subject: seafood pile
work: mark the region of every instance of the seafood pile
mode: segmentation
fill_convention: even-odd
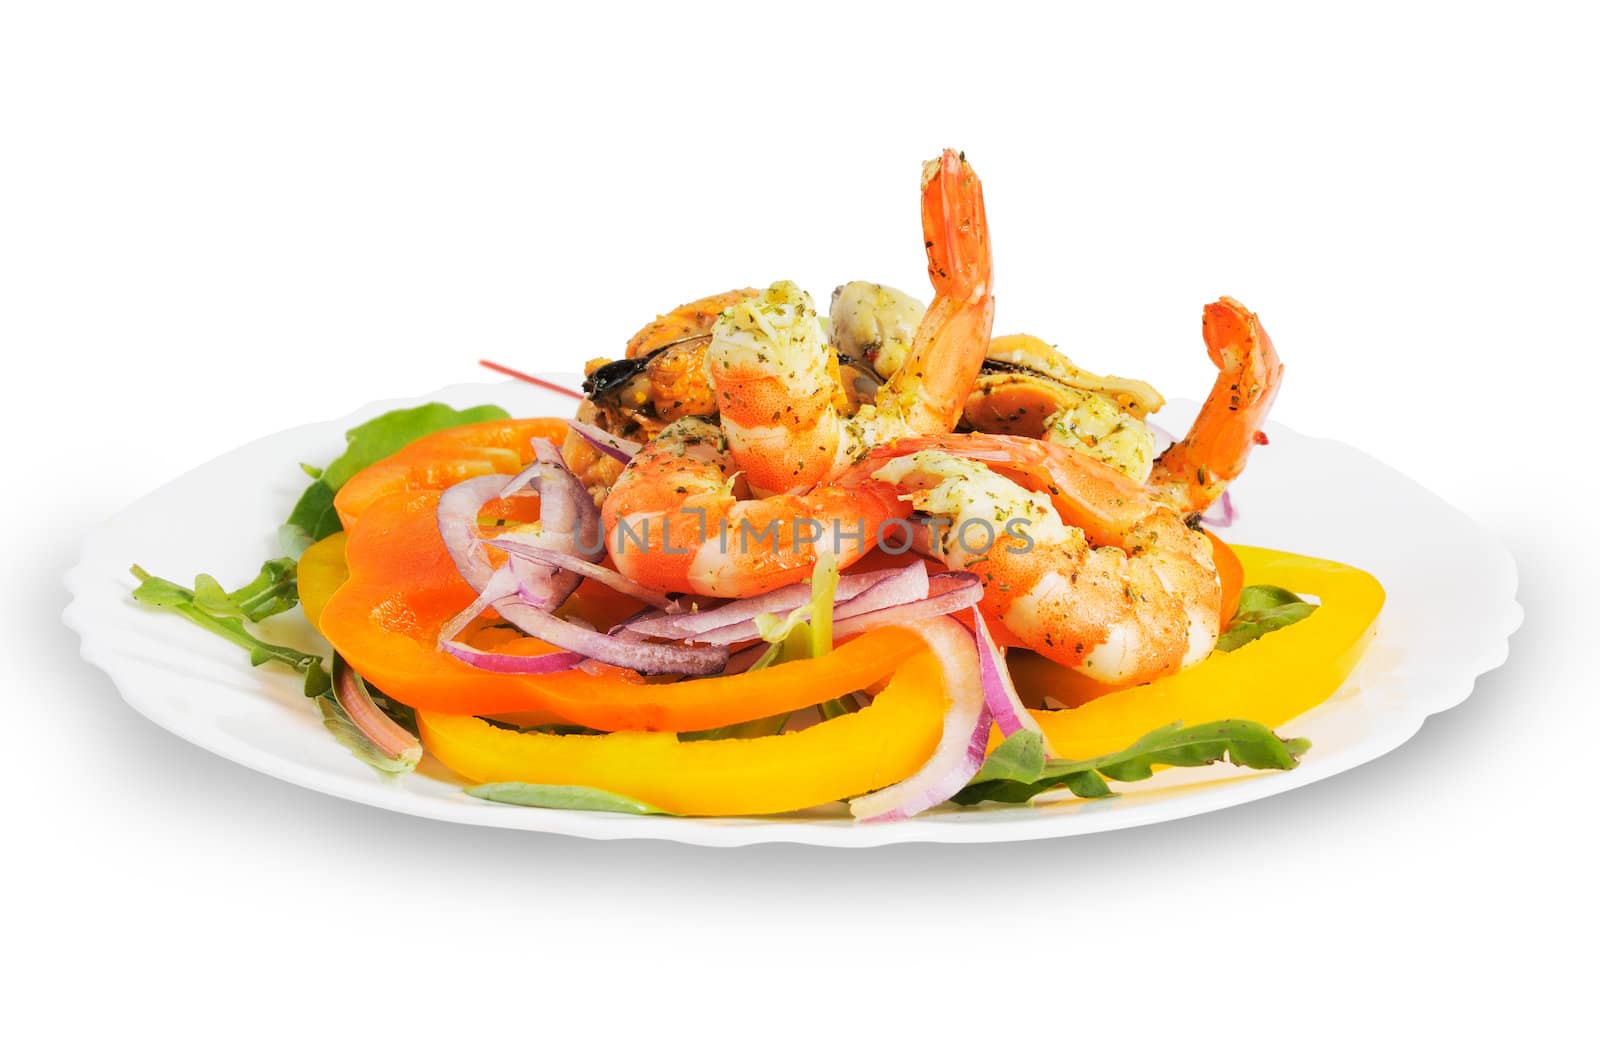
[[[1197,520],[1242,472],[1281,382],[1282,364],[1255,315],[1228,297],[1204,308],[1202,334],[1218,378],[1186,436],[1162,448],[1147,418],[1164,404],[1159,390],[1139,380],[1092,373],[1033,335],[993,336],[992,258],[981,183],[964,156],[948,151],[923,167],[921,209],[932,299],[928,304],[888,286],[855,280],[833,291],[826,318],[792,281],[729,291],[684,304],[651,322],[628,342],[622,358],[589,363],[578,420],[588,429],[569,435],[560,455],[599,506],[610,560],[625,577],[654,592],[732,599],[765,594],[808,579],[825,554],[844,569],[875,550],[915,550],[951,570],[976,575],[982,587],[981,612],[1006,640],[1105,683],[1138,683],[1179,671],[1210,654],[1225,618],[1213,550]],[[782,529],[754,550],[725,530],[746,527]],[[809,542],[801,528],[851,529],[851,533]]]

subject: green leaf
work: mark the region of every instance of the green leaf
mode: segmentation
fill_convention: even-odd
[[[519,782],[502,782],[478,785],[465,790],[468,795],[489,801],[544,808],[622,813],[641,815],[671,815],[662,809],[636,799],[593,788],[578,786],[536,784]]]
[[[304,696],[313,700],[331,692],[332,688],[331,677],[319,659],[311,663],[306,669],[303,690]]]
[[[431,403],[418,407],[389,411],[346,432],[346,451],[320,471],[314,482],[305,489],[279,533],[280,543],[291,558],[297,558],[311,544],[339,531],[342,527],[333,505],[335,493],[356,473],[418,439],[444,429],[462,425],[506,418],[508,414],[499,406],[487,405],[458,410],[441,403]],[[314,466],[301,465],[309,474]]]
[[[973,784],[997,780],[1031,783],[1043,772],[1046,761],[1043,738],[1040,734],[1027,730],[1019,730],[1005,739],[989,753],[978,773],[972,780]]]
[[[276,660],[304,674],[303,694],[318,706],[326,729],[362,761],[389,775],[412,771],[420,759],[420,749],[396,758],[386,755],[355,725],[333,690],[331,679],[319,655],[260,640],[245,627],[245,619],[258,620],[294,604],[296,564],[286,558],[267,562],[254,582],[228,595],[216,580],[203,574],[197,578],[195,591],[152,575],[136,565],[130,571],[141,581],[132,596],[141,603],[170,611],[248,651],[253,666]],[[418,733],[414,710],[369,688],[376,706],[414,735]]]
[[[333,505],[336,492],[325,480],[319,478],[306,488],[279,532],[279,546],[290,556],[297,559],[314,543],[342,530],[342,524]]]
[[[293,608],[298,602],[297,563],[286,557],[270,560],[264,563],[255,579],[231,593],[225,591],[217,580],[204,572],[196,577],[194,593],[195,604],[213,615],[241,617],[256,622]]]
[[[300,672],[306,672],[312,662],[320,662],[320,656],[289,647],[266,642],[248,631],[239,616],[216,615],[197,604],[195,592],[167,580],[151,575],[136,564],[129,571],[142,582],[133,590],[133,597],[141,603],[170,611],[248,651],[252,665],[258,666],[276,660]]]
[[[1127,782],[1150,778],[1155,766],[1204,766],[1225,759],[1244,768],[1291,770],[1311,744],[1305,739],[1282,740],[1264,725],[1247,720],[1222,720],[1187,728],[1177,722],[1153,731],[1123,750],[1082,761],[1041,760],[1036,771],[1030,742],[1014,734],[991,753],[991,759],[1013,743],[1000,763],[991,770],[988,760],[973,781],[952,799],[963,806],[985,801],[1021,803],[1049,790],[1065,787],[1081,798],[1100,798],[1113,793],[1101,777]]]
[[[1098,799],[1114,796],[1112,791],[1099,774],[1093,771],[1084,771],[1061,776],[1061,782],[1076,796],[1083,799]]]
[[[1219,638],[1216,648],[1225,652],[1231,651],[1256,640],[1271,632],[1287,627],[1311,615],[1317,607],[1285,589],[1268,585],[1253,585],[1241,589],[1238,609],[1226,629]]]

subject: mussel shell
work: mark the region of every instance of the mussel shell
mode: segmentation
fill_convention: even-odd
[[[838,356],[840,377],[847,412],[852,413],[862,405],[875,403],[878,389],[885,383],[866,358],[858,359],[841,352]]]
[[[1000,361],[986,360],[965,405],[964,420],[966,426],[976,431],[1036,438],[1042,437],[1046,418],[1074,402],[1076,398],[1062,384],[1047,377]]]
[[[648,363],[648,356],[643,358],[629,359],[620,359],[606,363],[587,375],[581,386],[585,395],[592,399],[601,397],[625,384],[645,368]]]
[[[710,333],[698,333],[677,339],[637,357],[619,359],[606,363],[587,375],[582,385],[583,392],[592,399],[605,395],[624,385],[649,366],[651,361],[663,353],[683,344],[706,340]]]

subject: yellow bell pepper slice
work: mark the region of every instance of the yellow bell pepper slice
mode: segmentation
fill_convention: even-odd
[[[518,781],[590,787],[632,797],[674,814],[713,816],[769,814],[806,808],[876,790],[912,775],[932,756],[941,736],[948,699],[938,658],[920,651],[906,661],[869,705],[859,711],[792,733],[756,738],[683,742],[671,733],[643,732],[566,736],[510,731],[473,717],[417,711],[423,746],[446,766],[476,783]]]
[[[1187,670],[1145,685],[1123,689],[1103,687],[1035,656],[1017,661],[1017,685],[1026,701],[1047,692],[1074,708],[1033,713],[1058,756],[1069,759],[1085,758],[1124,748],[1151,731],[1175,721],[1196,724],[1225,719],[1249,719],[1275,729],[1329,698],[1350,674],[1374,634],[1385,597],[1381,584],[1366,572],[1337,562],[1255,547],[1235,546],[1247,585],[1270,584],[1319,599],[1320,605],[1309,617],[1230,652],[1216,652]]]
[[[335,592],[348,578],[348,568],[345,558],[346,533],[341,531],[319,541],[305,550],[298,564],[297,583],[301,607],[309,623],[320,630],[319,622],[322,611]]]

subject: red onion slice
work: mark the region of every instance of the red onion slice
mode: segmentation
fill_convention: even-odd
[[[748,598],[734,600],[718,607],[690,612],[675,612],[668,615],[653,613],[625,622],[624,627],[639,634],[658,637],[699,641],[697,635],[749,622],[750,638],[758,637],[752,620],[761,613],[784,614],[811,602],[811,590],[808,584],[795,584]],[[848,573],[840,577],[835,596],[835,605],[847,603],[862,593],[905,570],[885,570],[865,573]],[[926,569],[919,560],[909,567]]]
[[[651,589],[610,568],[518,539],[503,537],[489,540],[488,545],[496,547],[514,557],[557,568],[594,580],[622,593],[663,609],[672,606],[672,600],[665,595]]]
[[[475,591],[482,592],[487,585],[494,571],[479,533],[478,514],[484,505],[497,497],[512,477],[500,473],[463,480],[445,490],[440,498],[437,513],[439,531],[449,554],[461,576]]]
[[[566,669],[591,659],[649,674],[709,675],[720,671],[729,659],[726,649],[719,647],[687,647],[616,638],[554,616],[524,601],[519,595],[519,578],[508,565],[496,570],[477,600],[441,628],[437,643],[441,649],[475,667],[498,672],[520,674],[540,674]],[[494,653],[477,649],[455,639],[467,624],[490,606],[506,621],[528,635],[567,651],[535,656]]]
[[[1023,704],[1016,690],[1002,653],[993,638],[979,608],[974,606],[972,610],[974,634],[978,652],[980,676],[986,705],[995,724],[1004,736],[1008,737],[1020,730],[1028,730],[1043,735],[1042,729]]]
[[[493,571],[478,524],[478,513],[486,502],[531,490],[541,495],[541,518],[537,529],[499,532],[501,538],[576,556],[595,558],[603,552],[598,510],[588,492],[566,467],[553,443],[540,436],[531,440],[536,460],[515,476],[493,475],[468,479],[447,489],[439,500],[438,523],[446,548],[462,577],[481,594]],[[510,566],[518,576],[522,595],[539,608],[554,610],[576,589],[582,577],[555,566],[517,559]]]
[[[916,629],[939,660],[944,679],[944,694],[951,699],[944,716],[943,733],[933,756],[915,773],[903,781],[850,801],[850,812],[858,820],[882,822],[909,818],[948,799],[965,786],[980,769],[985,756],[991,723],[984,697],[972,635],[955,620],[940,617],[918,625]]]
[[[967,572],[947,572],[931,576],[929,580],[929,596],[923,600],[876,610],[842,620],[835,619],[834,639],[849,637],[884,626],[917,626],[922,621],[944,616],[975,605],[981,600],[983,589],[978,575]]]
[[[1237,510],[1231,496],[1231,489],[1226,489],[1205,512],[1200,519],[1200,523],[1217,528],[1230,528],[1237,518]]]
[[[900,569],[886,570],[886,575],[843,597],[836,597],[832,617],[835,625],[844,620],[893,607],[926,600],[929,596],[930,582],[925,565],[919,562]],[[763,637],[754,618],[689,636],[690,641],[721,645],[727,645]],[[809,599],[798,608],[803,608],[811,603]],[[879,572],[862,576],[880,576]]]
[[[336,653],[332,658],[331,679],[334,696],[352,723],[384,756],[414,767],[421,758],[423,750],[419,739],[396,723],[377,705],[363,679]]]
[[[728,651],[722,647],[695,647],[637,641],[595,631],[564,620],[513,597],[496,601],[493,605],[502,617],[530,636],[588,658],[630,669],[645,674],[709,675],[721,671],[728,659]]]
[[[568,669],[584,661],[582,654],[570,652],[557,652],[540,655],[521,655],[497,653],[481,650],[457,640],[456,636],[489,606],[499,601],[517,602],[518,577],[507,565],[494,571],[477,599],[443,626],[438,635],[439,648],[470,665],[484,670],[510,674],[541,674]],[[510,621],[502,610],[501,616]]]
[[[560,552],[593,559],[603,554],[604,542],[599,530],[600,520],[599,510],[590,494],[566,466],[554,444],[542,437],[535,437],[531,444],[537,459],[509,482],[501,491],[501,498],[530,489],[542,499],[537,544]]]
[[[538,655],[520,655],[483,651],[456,641],[451,641],[443,644],[443,648],[454,657],[475,668],[500,674],[533,675],[567,671],[583,663],[586,659],[582,654],[564,651]]]
[[[642,448],[641,444],[622,439],[593,425],[575,420],[567,420],[568,427],[601,453],[618,460],[626,466]]]

